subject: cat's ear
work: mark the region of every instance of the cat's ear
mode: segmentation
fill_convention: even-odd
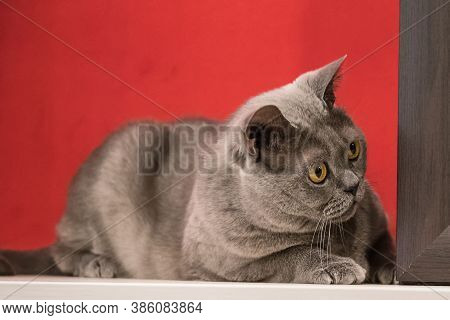
[[[340,77],[339,72],[341,66],[346,57],[346,55],[320,68],[306,73],[297,78],[294,83],[300,86],[306,86],[313,90],[319,99],[323,100],[326,107],[333,108],[336,98],[335,94],[336,84]]]
[[[293,128],[287,119],[284,117],[279,108],[273,105],[268,105],[257,109],[257,110],[241,119],[237,134],[239,138],[234,140],[232,151],[235,160],[241,160],[250,157],[258,161],[262,151],[276,152],[282,149],[289,139],[289,130]]]

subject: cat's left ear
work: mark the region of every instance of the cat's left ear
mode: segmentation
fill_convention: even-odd
[[[303,74],[293,82],[300,86],[306,86],[313,90],[319,99],[323,100],[327,108],[333,108],[336,98],[335,93],[336,83],[340,76],[339,73],[340,68],[343,62],[347,56],[346,55],[318,69]]]

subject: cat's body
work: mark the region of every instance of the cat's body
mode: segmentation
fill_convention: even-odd
[[[313,283],[360,283],[366,281],[389,283],[393,282],[392,246],[383,209],[364,178],[366,149],[362,134],[342,111],[331,107],[335,100],[331,85],[341,60],[300,78],[287,86],[252,99],[232,117],[226,126],[242,130],[220,130],[220,124],[197,120],[164,125],[147,122],[130,124],[115,133],[87,159],[73,181],[65,213],[58,227],[58,239],[48,252],[63,274],[92,277],[124,277],[162,279],[185,279]],[[202,143],[194,143],[188,149],[194,151],[195,157],[183,156],[185,143],[177,129],[192,128],[191,136],[205,128],[215,134],[214,138]],[[293,140],[269,137],[265,142],[256,137],[250,125],[255,124],[273,130],[271,122],[292,133]],[[3,270],[21,270],[26,261],[16,258],[18,253],[3,251]],[[341,150],[347,158],[346,144],[353,140],[358,141],[358,158],[341,160]],[[152,134],[154,150],[143,151],[144,136],[149,132],[160,134]],[[306,165],[315,156],[324,165],[311,174]],[[322,168],[329,175],[318,183],[315,174],[322,173]],[[150,160],[152,164],[152,172],[144,172],[142,165]],[[273,160],[281,153],[293,162],[277,161]],[[320,107],[311,93],[318,91]],[[189,170],[183,170],[193,164],[193,159],[201,159]],[[208,163],[208,155],[215,155],[215,161]],[[306,85],[318,90],[309,90]],[[2,268],[0,252],[0,274]]]

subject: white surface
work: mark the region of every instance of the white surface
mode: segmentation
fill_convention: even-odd
[[[262,283],[232,283],[198,282],[116,279],[96,279],[46,276],[36,277],[14,276],[16,277],[0,277],[0,299],[76,299],[80,300],[93,299],[124,299],[147,300],[157,299],[166,300],[198,300],[223,299],[371,299],[450,299],[450,286],[407,286],[359,285],[355,286],[341,285],[270,284]]]

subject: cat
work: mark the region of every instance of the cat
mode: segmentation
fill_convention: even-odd
[[[346,113],[335,105],[335,89],[343,57],[320,68],[301,75],[293,82],[250,99],[224,124],[199,119],[167,124],[148,122],[131,123],[111,135],[83,164],[71,183],[66,210],[57,227],[57,241],[48,248],[25,252],[5,250],[0,252],[0,274],[60,274],[84,277],[118,277],[160,279],[335,284],[357,284],[365,282],[389,284],[395,282],[394,245],[387,228],[386,216],[377,196],[365,178],[367,145],[363,134]],[[201,136],[201,141],[191,139]]]

